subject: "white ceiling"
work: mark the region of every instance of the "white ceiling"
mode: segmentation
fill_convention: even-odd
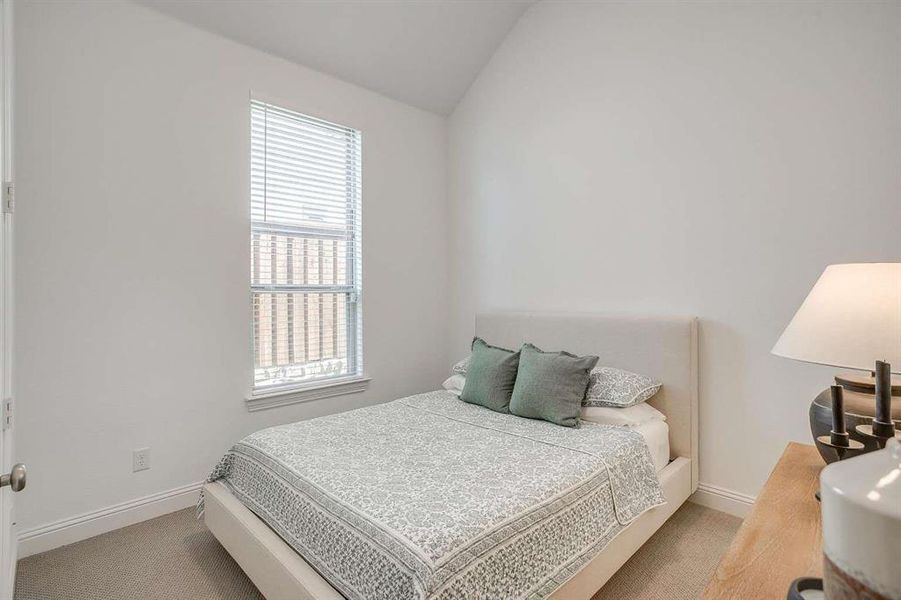
[[[235,0],[215,2],[206,0],[135,0],[186,22],[378,92],[395,99],[440,114],[449,114],[517,20],[534,0]]]

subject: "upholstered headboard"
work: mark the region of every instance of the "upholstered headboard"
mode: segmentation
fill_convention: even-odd
[[[690,317],[676,317],[502,312],[477,314],[475,332],[489,343],[516,349],[524,342],[530,342],[545,350],[564,350],[578,354],[591,354],[599,356],[599,364],[628,370],[654,377],[664,383],[662,389],[649,403],[665,414],[669,425],[671,458],[686,457],[692,460],[692,489],[697,488],[698,474],[698,346],[697,319]]]

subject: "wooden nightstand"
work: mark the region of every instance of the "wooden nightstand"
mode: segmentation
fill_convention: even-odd
[[[733,542],[721,560],[703,595],[704,600],[748,598],[785,598],[789,586],[794,579],[805,576],[822,577],[823,564],[821,519],[819,503],[813,495],[819,488],[819,473],[825,465],[814,446],[795,443],[789,443],[753,506],[751,513],[741,526]]]

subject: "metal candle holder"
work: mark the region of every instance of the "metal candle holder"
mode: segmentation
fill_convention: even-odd
[[[896,438],[901,439],[901,433],[896,433],[886,436],[876,433],[872,425],[859,425],[855,427],[855,432],[863,437],[875,439],[877,445],[879,449],[883,449],[889,439]]]
[[[845,456],[848,450],[858,451],[864,449],[864,444],[856,440],[851,439],[849,434],[846,429],[844,407],[843,387],[839,385],[832,385],[831,390],[832,406],[833,426],[829,435],[818,436],[817,441],[823,445],[832,448],[836,453],[838,460],[842,460]]]
[[[891,365],[884,361],[876,361],[875,376],[875,388],[876,406],[875,415],[870,425],[858,425],[854,430],[864,437],[875,438],[879,449],[884,448],[887,441],[897,435],[891,416]]]

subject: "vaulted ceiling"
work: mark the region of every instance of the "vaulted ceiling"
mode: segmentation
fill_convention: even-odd
[[[235,0],[216,2],[205,0],[135,0],[188,23],[378,92],[387,96],[438,114],[449,114],[510,30],[533,0]]]

